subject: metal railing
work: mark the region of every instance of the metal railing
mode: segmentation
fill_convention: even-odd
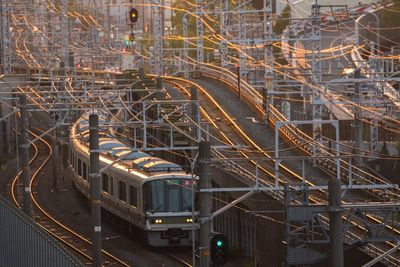
[[[28,266],[33,267],[59,267],[74,266],[84,266],[84,264],[77,259],[70,252],[65,250],[56,240],[38,226],[27,216],[20,210],[7,201],[4,197],[0,196],[0,266],[5,266],[24,267]]]

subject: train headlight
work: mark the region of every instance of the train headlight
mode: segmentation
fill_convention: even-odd
[[[191,218],[186,218],[186,223],[192,223],[193,221],[193,219]]]
[[[163,220],[161,219],[155,219],[154,218],[153,223],[158,224],[162,224],[163,222]]]

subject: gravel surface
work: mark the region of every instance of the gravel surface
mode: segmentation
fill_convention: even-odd
[[[3,166],[2,167],[0,171],[0,192],[3,196],[7,196],[9,192],[8,191],[8,184],[11,180],[16,174],[17,173],[16,164],[16,160],[14,159],[9,159],[6,164]]]
[[[51,159],[50,161],[36,180],[38,184],[39,192],[35,195],[45,210],[51,214],[70,228],[80,233],[90,240],[90,211],[87,200],[83,198],[77,190],[72,186],[72,182],[67,171],[61,171],[61,175],[57,177],[58,181],[58,186],[57,190],[53,190],[53,167]],[[182,266],[174,260],[167,256],[162,254],[159,249],[153,249],[149,247],[140,240],[136,240],[131,236],[127,237],[126,233],[122,232],[103,220],[102,226],[103,236],[102,244],[104,249],[123,260],[131,266],[139,267]],[[14,176],[16,172],[16,161],[12,159],[0,170],[0,192],[4,197],[8,194],[7,189],[7,185]],[[39,115],[40,118],[32,118],[31,123],[32,126],[44,126],[49,123],[48,119]],[[62,157],[60,153],[59,158],[61,162]]]
[[[90,238],[90,211],[87,200],[83,198],[77,190],[73,188],[72,182],[67,171],[62,172],[63,177],[58,178],[62,180],[57,191],[52,189],[53,185],[51,173],[52,173],[52,166],[50,163],[39,177],[40,191],[38,195],[40,202],[44,204],[46,209],[53,214],[65,224],[72,228],[77,230],[85,236]],[[102,247],[112,254],[122,259],[131,266],[139,267],[174,266],[180,266],[177,262],[164,255],[163,255],[143,244],[141,240],[135,241],[133,237],[127,237],[126,234],[116,229],[107,222],[102,221],[102,232],[103,236]]]
[[[193,81],[204,87],[207,91],[235,120],[241,128],[247,134],[261,147],[265,150],[273,152],[275,148],[275,137],[274,130],[260,121],[256,112],[245,103],[237,97],[237,95],[227,88],[223,87],[219,82],[213,82],[205,80],[195,80]],[[327,174],[322,171],[318,168],[313,167],[311,162],[305,162],[306,169],[305,176],[311,181],[317,184],[327,184]],[[301,160],[295,161],[288,161],[282,163],[301,175],[302,171],[302,165]],[[280,152],[280,156],[300,156],[293,150],[288,150]],[[280,145],[279,147],[281,150],[289,147],[284,145],[284,140],[280,139]]]

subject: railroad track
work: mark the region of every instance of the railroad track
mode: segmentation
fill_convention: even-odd
[[[195,86],[204,93],[207,97],[206,101],[210,101],[217,106],[212,110],[213,114],[217,111],[224,112],[221,106],[208,94],[200,87],[192,82],[181,79],[172,79],[173,81],[168,82],[181,89],[185,94],[190,95],[187,89],[188,85]],[[397,245],[390,242],[379,242],[381,243],[368,244],[365,249],[366,253],[372,256],[380,255]],[[365,234],[366,229],[362,225],[362,221],[352,221],[353,231],[347,234],[347,240],[362,239],[361,237],[366,235]],[[325,192],[314,190],[310,192],[310,199],[312,203],[321,203],[321,200],[327,202],[327,196]],[[383,260],[384,261],[392,266],[400,266],[400,253],[398,249],[394,253]],[[385,234],[400,236],[400,231],[387,225],[384,230]],[[365,219],[376,224],[382,223],[379,217],[368,215]],[[214,123],[212,119],[207,116],[207,112],[204,111],[203,113],[210,123],[219,130],[221,130],[220,126],[223,121],[219,122],[218,126]],[[226,113],[223,118],[228,119],[228,124],[235,125],[235,123]],[[328,217],[321,216],[323,222],[328,223]],[[229,143],[234,140],[226,138],[226,134],[222,134]],[[324,170],[332,174],[335,170],[330,169]],[[266,172],[268,177],[274,177],[267,170]],[[359,172],[359,175],[363,175],[364,171],[355,169]],[[293,175],[292,178],[301,179],[298,175]],[[290,132],[286,130],[283,134],[289,135]],[[341,176],[342,180],[347,181],[346,177]],[[241,132],[243,131],[235,129],[236,132]],[[375,191],[370,191],[369,194],[375,193]],[[301,149],[301,144],[296,143]],[[381,196],[375,196],[378,200]],[[246,157],[251,157],[250,156],[241,154]],[[282,179],[278,181],[282,184]],[[242,138],[245,137],[245,135],[241,135]],[[311,151],[307,150],[310,154]],[[234,126],[236,129],[238,126]],[[313,185],[310,182],[309,185]]]
[[[390,184],[386,181],[350,164],[349,162],[340,159],[340,179],[351,188],[351,186],[374,185],[378,184],[386,186],[388,188],[378,189],[368,189],[365,191],[370,191],[371,195],[380,200],[388,200],[381,197],[390,195],[393,198],[400,199],[400,189],[398,188],[390,187]],[[289,124],[287,125],[283,125],[280,129],[280,134],[287,140],[293,143],[294,146],[300,150],[306,155],[313,155],[313,139],[295,126]],[[251,104],[251,107],[261,115],[264,115],[262,96],[248,84],[245,84],[242,89],[242,96],[246,102]],[[315,162],[321,169],[331,175],[336,176],[337,170],[337,162],[332,158],[324,158],[324,156],[331,157],[335,157],[325,146],[321,145],[320,147],[321,153],[321,158],[317,158]],[[222,79],[222,77],[230,77],[226,75],[222,76],[221,73],[207,67],[207,73],[203,74],[203,75],[212,79],[222,81],[227,84],[230,88],[235,88],[235,83],[230,80]],[[288,121],[275,107],[269,105],[269,122],[274,126],[281,121]],[[378,196],[377,191],[381,192]]]
[[[36,196],[39,189],[39,182],[37,179],[39,174],[50,160],[52,153],[52,149],[49,143],[45,140],[39,137],[34,131],[30,131],[30,135],[38,139],[39,144],[33,143],[32,145],[35,152],[30,162],[29,167],[32,175],[30,185],[31,193],[31,197],[33,204],[33,218],[42,228],[72,251],[88,265],[92,265],[91,246],[91,242],[85,237],[62,223],[42,207]],[[103,266],[129,266],[128,264],[102,249],[102,256]],[[16,194],[17,192],[17,182],[21,172],[12,180],[11,190],[10,194],[15,204],[19,207],[19,202]]]
[[[202,104],[201,111],[203,116],[214,127],[216,133],[229,145],[240,145],[244,147],[248,147],[251,149],[240,151],[240,155],[244,158],[249,160],[243,163],[233,162],[229,165],[229,172],[240,174],[241,177],[245,177],[247,184],[254,186],[255,182],[254,174],[248,172],[249,169],[255,169],[256,164],[262,176],[260,178],[260,186],[275,186],[274,182],[275,176],[275,165],[271,155],[267,153],[251,139],[230,115],[226,112],[222,106],[218,104],[206,90],[197,84],[177,79],[166,81],[179,88],[184,94],[191,96],[187,88],[188,86],[195,86],[201,92],[198,96]],[[287,181],[296,182],[301,182],[303,178],[282,164],[279,164],[279,186],[283,186]],[[315,202],[327,201],[327,195],[322,191],[314,191],[312,197]],[[214,150],[214,155],[219,158],[225,158],[229,163],[229,154],[226,155],[220,151]],[[283,193],[274,193],[274,197],[283,201]],[[264,160],[256,161],[251,158],[265,158],[271,160]],[[217,124],[213,118],[223,118]],[[232,135],[232,129],[235,134],[237,135]],[[313,184],[308,182],[309,186]],[[204,103],[211,103],[210,105]]]
[[[192,254],[184,251],[165,251],[162,253],[176,261],[179,264],[183,266],[191,267],[193,266],[192,263],[193,259],[192,258]]]

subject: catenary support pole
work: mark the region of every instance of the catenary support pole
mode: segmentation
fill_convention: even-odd
[[[22,164],[22,173],[23,189],[24,187],[23,194],[23,202],[22,209],[28,216],[32,216],[32,206],[30,194],[30,189],[29,184],[30,184],[29,161],[29,149],[30,145],[29,140],[29,125],[27,105],[27,100],[26,95],[22,94],[20,96],[21,127],[21,143],[20,148],[21,146]]]
[[[332,267],[344,267],[343,248],[343,236],[342,225],[341,196],[341,184],[340,180],[336,179],[330,179],[328,183],[329,199],[329,213],[330,221],[329,225],[330,233],[330,263]]]
[[[157,76],[155,80],[156,89],[157,89],[156,93],[155,94],[155,98],[158,100],[163,100],[164,98],[164,94],[162,88],[163,90],[163,81],[162,77],[158,76]]]
[[[91,198],[91,208],[92,230],[92,248],[93,266],[97,267],[101,267],[101,242],[102,238],[101,229],[101,216],[100,189],[99,156],[99,144],[98,121],[98,114],[91,114],[89,117],[90,151],[90,172],[89,176],[90,180]]]
[[[58,191],[58,179],[57,179],[59,172],[58,173],[59,155],[59,147],[57,137],[58,139],[58,132],[57,127],[55,127],[53,132],[53,153],[52,157],[53,161],[53,191]],[[53,125],[56,126],[57,122],[57,120],[55,117],[54,120],[55,125]],[[53,116],[57,116],[59,115],[55,115]]]
[[[211,214],[211,193],[207,192],[202,192],[199,196],[200,216],[200,249],[199,247],[200,255],[200,267],[209,267],[210,263],[210,243],[211,221],[209,221]],[[210,156],[210,143],[205,141],[201,141],[199,145],[199,159],[198,163],[199,169],[199,189],[206,189],[211,188]]]
[[[201,139],[200,119],[199,111],[199,107],[196,103],[192,103],[191,106],[192,118],[195,123],[196,123],[194,131],[194,138],[198,141],[202,140]],[[191,87],[191,100],[196,101],[198,100],[197,89],[196,87]]]
[[[146,77],[145,76],[145,72],[143,67],[140,67],[139,70],[139,78],[140,80],[144,80]]]
[[[241,81],[240,70],[240,66],[238,66],[236,67],[237,73],[237,79],[238,95],[239,100],[241,97]]]
[[[358,164],[362,164],[363,160],[362,156],[363,144],[363,128],[362,117],[362,113],[359,107],[357,106],[355,107],[354,116],[354,129],[355,151],[354,155],[355,154],[357,155],[356,159],[356,163]],[[356,82],[354,86],[355,93],[357,104],[359,105],[361,104],[360,89],[360,83]],[[361,73],[360,69],[356,69],[354,72],[354,78],[357,79],[357,78],[361,78]]]

